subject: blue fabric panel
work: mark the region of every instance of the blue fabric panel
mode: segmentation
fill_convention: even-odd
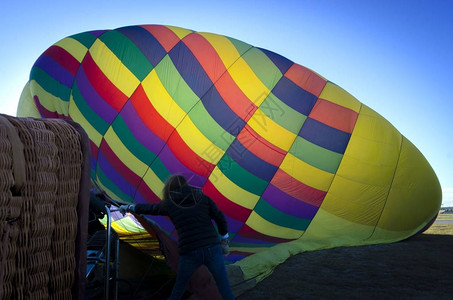
[[[238,116],[237,116],[225,102],[218,92],[214,85],[202,98],[201,100],[206,109],[211,116],[219,125],[233,136],[237,136],[242,129],[246,123]]]
[[[308,116],[314,105],[317,99],[317,97],[301,88],[295,84],[290,80],[284,76],[283,76],[277,84],[272,91],[273,94],[290,107],[304,115]]]
[[[196,58],[184,43],[181,40],[169,53],[170,58],[178,71],[185,81],[198,97],[202,98],[207,91],[214,85],[207,74]]]
[[[268,56],[271,61],[275,64],[282,74],[285,74],[288,69],[293,65],[293,62],[290,60],[278,54],[265,49],[259,48],[258,49],[260,50]]]
[[[256,156],[252,153],[236,139],[234,141],[228,149],[227,154],[243,168],[249,172],[262,179],[266,181],[270,181],[272,179],[278,168],[275,166],[268,163]]]
[[[130,26],[116,29],[132,41],[140,50],[143,54],[150,62],[155,67],[163,58],[167,53],[166,51],[154,36],[144,28],[137,26]]]
[[[307,118],[307,119],[303,126],[299,135],[312,143],[327,149],[338,153],[343,154],[346,148],[350,138],[350,134],[334,128],[327,125],[311,118]]]

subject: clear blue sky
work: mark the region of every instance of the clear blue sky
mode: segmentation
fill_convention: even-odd
[[[419,148],[435,170],[443,189],[443,206],[453,206],[453,44],[453,1],[443,0],[364,0],[260,1],[180,1],[124,0],[78,1],[3,1],[0,13],[0,112],[15,116],[18,100],[31,68],[37,57],[52,44],[69,35],[95,29],[111,29],[128,25],[145,24],[174,25],[194,30],[223,34],[278,53],[317,72],[345,89],[362,102],[382,115]]]

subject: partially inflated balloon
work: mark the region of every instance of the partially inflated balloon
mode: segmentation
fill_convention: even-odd
[[[113,198],[124,202],[151,203],[158,202],[164,182],[169,175],[179,173],[188,177],[191,184],[199,187],[214,200],[227,217],[232,250],[228,260],[238,262],[248,275],[257,266],[265,254],[244,257],[275,245],[272,256],[277,258],[279,252],[310,250],[336,246],[391,242],[407,238],[422,230],[437,214],[441,201],[440,185],[434,172],[422,154],[385,119],[341,88],[312,71],[277,54],[226,36],[198,32],[170,26],[144,25],[76,34],[60,41],[45,51],[36,62],[22,96],[18,110],[19,116],[32,116],[69,118],[81,124],[91,140],[91,178]],[[175,231],[173,225],[165,217],[152,217],[168,233]],[[133,231],[137,223],[129,222],[124,231]]]

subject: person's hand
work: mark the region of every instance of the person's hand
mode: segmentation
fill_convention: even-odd
[[[133,211],[133,207],[135,207],[131,204],[127,205],[123,205],[119,206],[119,209],[118,209],[120,213],[124,216],[127,212],[129,212]]]
[[[221,246],[223,255],[225,256],[229,255],[230,251],[229,250],[229,239],[227,238],[222,238],[221,241]]]

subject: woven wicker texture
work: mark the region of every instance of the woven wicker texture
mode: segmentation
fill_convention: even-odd
[[[2,266],[0,273],[0,299],[70,299],[76,269],[75,252],[75,240],[77,233],[78,216],[77,211],[83,155],[81,148],[79,133],[69,124],[61,120],[46,120],[27,118],[16,118],[0,115],[0,239],[2,243],[0,247],[0,262]],[[17,150],[17,139],[10,138],[15,133],[20,137],[21,151]],[[21,168],[16,165],[21,157],[16,153],[19,152],[25,165]],[[16,182],[23,175],[25,179],[23,185]],[[25,174],[18,174],[22,169]],[[12,125],[15,131],[10,131]]]

